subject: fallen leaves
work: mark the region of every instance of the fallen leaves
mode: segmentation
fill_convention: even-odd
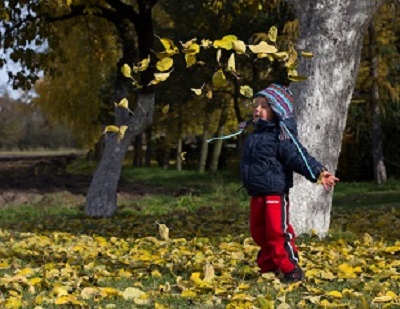
[[[62,218],[43,220],[37,223],[25,222],[4,227],[0,231],[0,308],[44,308],[59,305],[87,308],[91,307],[114,308],[145,306],[160,308],[190,307],[194,303],[199,307],[232,308],[361,308],[374,305],[384,308],[394,308],[400,304],[400,261],[398,257],[400,250],[400,243],[394,230],[388,227],[374,228],[374,222],[380,222],[384,219],[394,223],[400,216],[399,210],[375,209],[372,216],[353,211],[352,215],[358,218],[346,234],[329,235],[323,242],[316,237],[300,240],[301,264],[306,274],[307,281],[289,285],[283,284],[273,273],[260,275],[254,260],[259,249],[248,236],[246,221],[249,214],[245,211],[235,213],[235,220],[227,219],[225,214],[211,209],[206,212],[171,216],[161,223],[152,221],[148,218],[122,218],[94,220],[83,218]],[[340,214],[342,227],[344,215]]]

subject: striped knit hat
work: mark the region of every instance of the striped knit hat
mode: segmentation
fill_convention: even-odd
[[[261,96],[267,98],[268,102],[273,110],[277,115],[280,121],[288,118],[293,117],[293,95],[289,89],[279,84],[273,83],[266,88],[256,93],[254,97]]]

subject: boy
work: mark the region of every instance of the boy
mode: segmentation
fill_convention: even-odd
[[[253,120],[255,131],[246,139],[240,165],[241,174],[244,185],[251,197],[250,208],[250,231],[253,239],[261,247],[257,259],[257,263],[262,273],[271,272],[283,272],[284,282],[295,282],[303,279],[303,272],[299,265],[298,253],[295,244],[295,234],[293,228],[289,223],[289,190],[293,185],[293,172],[297,172],[313,182],[321,183],[326,190],[333,186],[339,179],[327,171],[316,159],[309,155],[307,151],[301,144],[297,137],[297,126],[292,114],[293,95],[285,85],[273,83],[255,95],[253,109]]]

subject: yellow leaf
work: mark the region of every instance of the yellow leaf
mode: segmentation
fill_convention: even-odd
[[[150,63],[151,57],[150,59],[150,54],[148,57],[140,61],[137,66],[134,66],[133,69],[135,73],[145,71],[148,67]]]
[[[129,78],[130,76],[131,78],[131,72],[132,74],[131,67],[129,65],[125,64],[121,67],[121,71],[124,76]]]
[[[219,64],[220,62],[220,61],[222,54],[222,50],[220,49],[219,48],[216,55],[216,59]]]
[[[195,94],[199,96],[200,95],[202,94],[202,88],[197,89],[193,88],[190,89],[195,93]]]
[[[180,156],[181,160],[181,161],[185,161],[185,156],[187,152],[181,152]]]
[[[164,224],[158,224],[159,230],[159,234],[162,240],[168,241],[169,239],[169,228]]]
[[[230,71],[236,72],[235,55],[236,54],[232,53],[228,60],[228,63],[227,70]]]
[[[173,70],[169,71],[171,72],[163,73],[154,73],[155,80],[160,81],[165,81],[170,75]]]
[[[169,106],[170,107],[168,103],[167,105],[166,105],[162,108],[162,112],[163,114],[167,114],[169,110]]]
[[[244,42],[239,40],[235,41],[233,41],[232,44],[233,49],[239,54],[244,54],[246,51],[246,46]]]
[[[156,277],[161,278],[162,276],[162,275],[158,270],[154,270],[151,272],[151,276],[154,277]]]
[[[196,64],[197,61],[196,58],[195,54],[185,54],[186,67],[188,68]]]
[[[115,106],[118,107],[128,109],[128,100],[125,98],[123,98],[119,103],[115,103]]]
[[[22,302],[19,298],[11,297],[7,299],[4,304],[5,308],[10,309],[17,309],[22,308]]]
[[[341,299],[343,297],[341,292],[337,291],[331,291],[327,293],[327,295],[335,298],[339,298]]]
[[[288,52],[282,51],[284,52],[277,52],[272,54],[272,56],[278,59],[282,59],[284,60],[289,57],[289,56]]]
[[[276,53],[278,48],[263,41],[256,45],[249,45],[249,49],[254,53],[258,54],[260,53],[269,54]]]
[[[257,297],[257,301],[261,309],[274,309],[274,301],[270,300],[271,299],[267,299],[262,295],[258,295]]]
[[[93,298],[97,295],[99,294],[99,290],[95,288],[91,287],[86,287],[84,288],[83,288],[80,294],[83,299],[89,299]]]
[[[373,303],[377,303],[388,302],[394,300],[394,298],[393,297],[388,295],[383,295],[385,296],[381,296],[375,297],[372,301]]]
[[[225,75],[221,69],[220,69],[216,72],[215,72],[212,78],[212,81],[213,85],[217,88],[221,88],[225,86],[227,84]]]
[[[250,86],[246,85],[240,87],[240,93],[244,96],[248,98],[252,98],[254,94],[253,91],[253,90]]]
[[[168,70],[172,67],[173,63],[173,59],[169,57],[165,57],[156,63],[156,66],[159,71],[163,72]]]
[[[302,51],[301,53],[302,55],[303,56],[307,58],[313,58],[314,56],[315,55],[311,52]]]
[[[174,42],[168,38],[159,38],[166,51],[174,50],[175,46]]]
[[[180,42],[183,48],[185,49],[189,49],[190,45],[191,45],[197,41],[197,39],[195,38],[192,39],[184,43]]]
[[[57,286],[53,288],[52,293],[56,295],[58,297],[59,297],[63,296],[68,295],[68,291],[66,287],[61,286]]]
[[[197,293],[195,291],[189,290],[184,290],[183,292],[182,290],[181,297],[188,298],[195,298],[197,297]]]
[[[145,294],[144,292],[136,288],[135,288],[130,287],[126,288],[122,294],[122,295],[125,300],[129,300],[136,299]]]
[[[213,44],[213,42],[211,40],[207,39],[202,39],[201,43],[201,47],[206,48],[208,48],[212,46]]]
[[[212,90],[208,90],[206,94],[207,99],[211,100],[213,96],[213,94]]]
[[[206,282],[211,282],[215,276],[214,268],[212,264],[206,263],[205,267],[204,268],[204,277],[203,281]]]
[[[192,43],[188,48],[183,50],[184,53],[186,54],[190,54],[192,55],[196,54],[200,52],[200,45],[199,45],[196,43]]]
[[[0,269],[6,269],[10,268],[10,266],[7,261],[4,261],[0,263]]]
[[[236,41],[237,41],[237,37],[234,35],[226,35],[228,36],[224,36],[221,40],[215,40],[213,44],[214,47],[217,48],[222,48],[228,50],[232,49],[233,47],[233,42]]]
[[[276,42],[278,31],[276,27],[274,26],[273,26],[269,29],[268,34],[268,39],[273,42]]]
[[[299,76],[301,75],[292,76],[288,75],[288,79],[294,82],[298,82],[303,81],[309,79],[305,76]]]

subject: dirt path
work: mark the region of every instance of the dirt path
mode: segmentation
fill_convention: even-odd
[[[90,184],[91,176],[83,175],[73,175],[66,172],[67,165],[76,159],[76,155],[53,155],[49,156],[0,157],[0,208],[9,205],[19,205],[41,201],[45,195],[50,194],[63,192],[68,194],[72,199],[76,199],[80,203],[84,203],[85,196]],[[119,199],[133,199],[138,196],[164,193],[171,194],[175,194],[172,192],[167,192],[165,188],[135,184],[121,180],[118,189]]]

